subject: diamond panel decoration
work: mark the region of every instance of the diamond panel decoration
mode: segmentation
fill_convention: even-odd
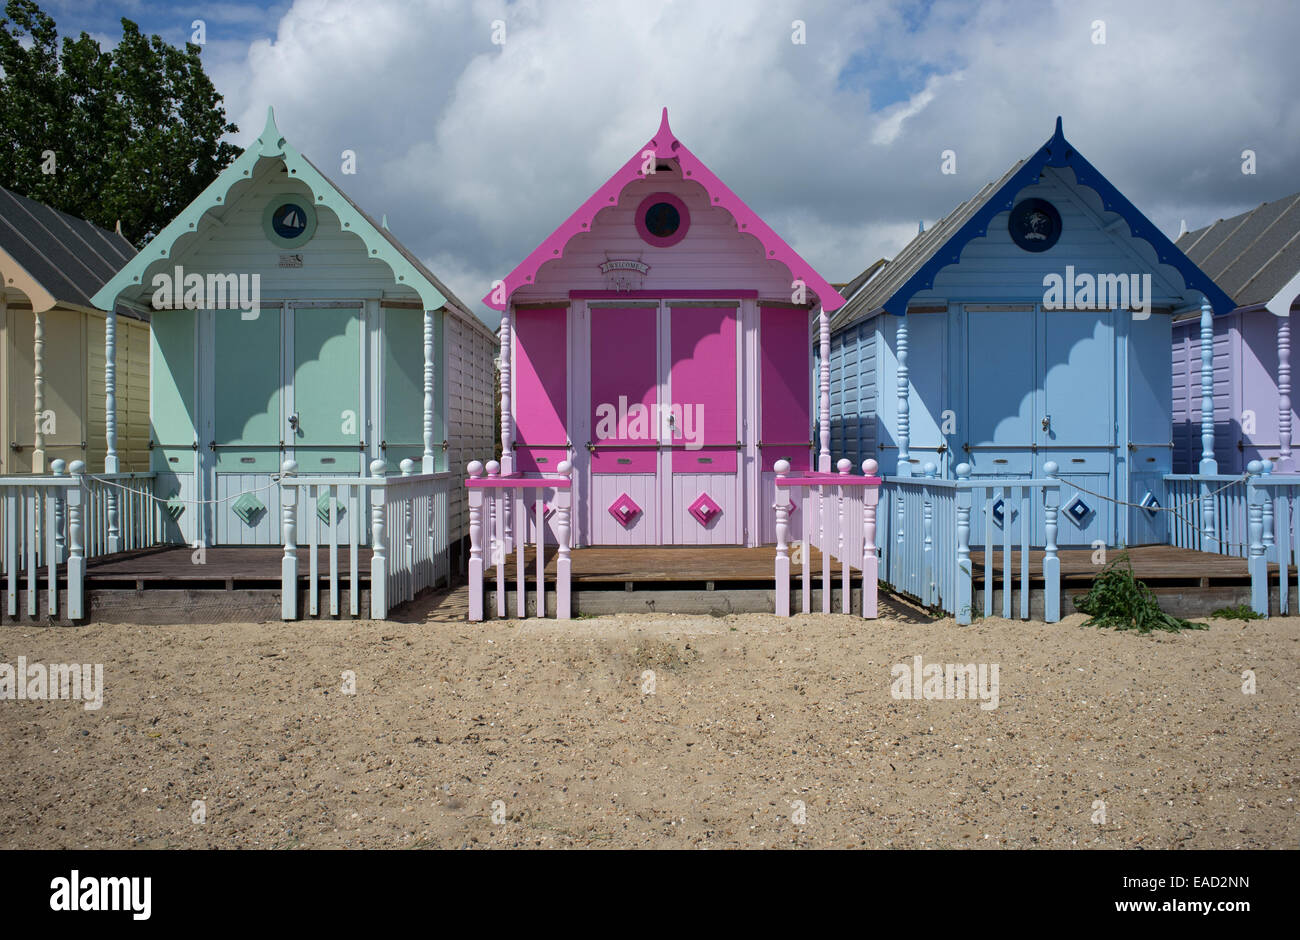
[[[703,526],[707,526],[713,519],[721,513],[721,507],[706,493],[701,493],[688,508],[688,512]]]
[[[1004,498],[998,498],[992,505],[991,513],[995,523],[999,528],[1004,527],[1005,523],[1006,504]],[[1013,509],[1012,516],[1012,522],[1015,519],[1016,513]]]
[[[178,520],[185,510],[185,505],[178,492],[167,499],[165,504],[167,513],[174,521]]]
[[[1154,520],[1158,515],[1161,509],[1161,505],[1158,499],[1152,492],[1148,491],[1140,500],[1139,504],[1145,511],[1148,517]]]
[[[330,494],[327,492],[322,492],[317,499],[317,515],[320,521],[325,525],[329,525],[330,501]],[[341,520],[345,512],[343,504],[336,498],[333,500],[335,508],[335,515],[336,521]]]
[[[640,507],[624,492],[608,508],[609,513],[625,528],[629,528],[642,511]]]
[[[1065,514],[1080,528],[1085,527],[1095,512],[1080,496],[1076,495],[1064,508]]]
[[[247,525],[251,527],[255,526],[266,508],[252,493],[245,493],[235,500],[231,507],[232,511]]]

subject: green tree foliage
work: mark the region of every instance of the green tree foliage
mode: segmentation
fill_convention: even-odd
[[[242,151],[220,138],[239,129],[227,120],[222,101],[202,67],[199,46],[187,43],[182,51],[156,36],[143,36],[135,23],[122,18],[123,37],[116,48],[106,52],[86,33],[60,43],[55,22],[32,0],[7,0],[0,33],[0,185],[110,229],[120,220],[124,235],[140,247],[199,194]]]

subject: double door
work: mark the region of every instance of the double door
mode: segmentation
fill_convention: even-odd
[[[962,439],[950,443],[955,463],[970,462],[973,477],[1042,478],[1046,461],[1057,462],[1061,478],[1078,484],[1079,488],[1063,487],[1062,503],[1081,502],[1062,516],[1058,539],[1062,545],[1086,545],[1098,539],[1115,544],[1115,484],[1116,373],[1113,311],[1044,311],[1033,305],[1004,309],[977,308],[964,310],[966,395]],[[1032,531],[1042,531],[1041,520],[1035,516]]]
[[[364,311],[360,302],[293,302],[260,308],[256,317],[246,317],[239,309],[204,312],[200,328],[209,334],[198,348],[213,350],[211,360],[200,364],[201,401],[199,462],[204,500],[221,500],[208,505],[204,514],[209,544],[274,544],[279,541],[279,488],[269,484],[285,459],[296,460],[301,475],[357,475],[365,465]]]
[[[589,384],[586,391],[588,472],[587,520],[590,545],[735,545],[744,541],[741,469],[744,463],[739,381],[742,347],[737,303],[679,303],[663,301],[648,304],[592,305],[588,308]]]

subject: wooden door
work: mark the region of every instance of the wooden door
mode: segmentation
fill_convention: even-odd
[[[659,306],[653,305],[590,308],[590,484],[590,543],[598,545],[660,545],[661,535],[659,455],[662,431],[659,412],[662,381],[659,363]]]
[[[741,434],[738,424],[739,398],[738,373],[739,349],[738,308],[734,306],[672,305],[668,319],[669,379],[664,434],[670,444],[660,462],[666,528],[671,544],[741,545],[744,531],[739,452]]]

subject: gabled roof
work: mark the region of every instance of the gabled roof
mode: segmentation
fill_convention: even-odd
[[[628,161],[504,279],[504,292],[496,288],[483,298],[484,303],[496,310],[504,310],[512,293],[517,289],[533,283],[537,271],[546,262],[561,257],[571,239],[589,229],[595,216],[601,209],[616,205],[621,192],[627,184],[645,175],[642,168],[647,152],[653,152],[656,159],[677,159],[684,178],[699,183],[709,195],[711,204],[726,209],[735,219],[738,231],[755,236],[763,247],[765,260],[779,261],[790,270],[792,279],[801,279],[827,312],[839,309],[845,302],[838,292],[826,281],[733,192],[719,179],[678,139],[669,126],[667,108],[664,107],[660,126],[654,137],[636,151]],[[506,302],[496,299],[504,294]]]
[[[4,286],[18,287],[28,294],[35,311],[42,312],[60,303],[93,309],[91,297],[126,263],[136,254],[135,247],[119,232],[109,232],[95,225],[0,187],[0,271]]]
[[[260,159],[282,159],[291,178],[301,180],[314,195],[318,206],[326,206],[336,214],[349,232],[358,236],[366,246],[369,256],[383,261],[392,269],[395,281],[416,291],[426,309],[448,308],[484,326],[422,263],[381,225],[356,205],[343,191],[286,141],[276,126],[272,109],[268,108],[267,124],[256,142],[221,172],[215,180],[107,284],[94,295],[93,302],[102,309],[115,302],[123,291],[144,285],[149,265],[170,258],[179,240],[196,232],[205,213],[224,206],[231,190],[237,183],[251,178]]]
[[[937,275],[946,266],[957,263],[967,242],[985,235],[994,217],[1012,208],[1015,195],[1037,180],[1045,167],[1072,168],[1078,183],[1096,191],[1105,209],[1123,216],[1133,236],[1145,240],[1153,247],[1160,262],[1178,270],[1187,289],[1205,294],[1217,314],[1228,313],[1234,306],[1231,299],[1071,145],[1063,136],[1062,123],[1058,116],[1053,136],[1028,159],[1017,162],[999,179],[984,186],[973,198],[962,204],[928,230],[918,234],[886,268],[868,282],[867,288],[854,297],[832,322],[832,329],[880,311],[904,316],[909,300],[917,293],[932,288]]]
[[[1176,244],[1233,298],[1239,308],[1266,304],[1283,293],[1300,272],[1300,193],[1276,201],[1264,203],[1252,210],[1180,236]],[[1285,299],[1285,311],[1300,289],[1298,285]]]

